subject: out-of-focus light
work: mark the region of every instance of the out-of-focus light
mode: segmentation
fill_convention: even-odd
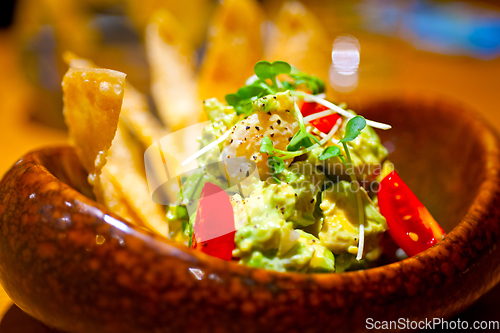
[[[329,72],[330,83],[335,90],[342,92],[349,92],[356,88],[358,81],[358,70],[360,59],[360,45],[357,39],[352,36],[340,36],[333,42],[332,55],[332,65]]]
[[[189,270],[197,280],[202,280],[204,277],[204,272],[197,268],[189,268]]]
[[[334,41],[332,51],[332,61],[333,65],[338,72],[343,75],[349,75],[353,74],[357,72],[360,60],[360,47],[359,43],[357,39],[351,36],[340,36]]]

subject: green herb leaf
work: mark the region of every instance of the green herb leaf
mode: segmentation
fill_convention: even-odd
[[[273,88],[268,85],[265,81],[261,80],[257,80],[250,85],[252,86],[257,86],[262,88],[264,92],[262,95],[267,94],[275,94],[276,92]]]
[[[346,126],[345,134],[343,139],[339,141],[342,142],[348,142],[353,140],[356,139],[361,132],[365,127],[366,125],[366,121],[364,117],[360,116],[355,116],[349,120]]]
[[[286,166],[284,162],[281,158],[275,156],[271,156],[269,157],[268,158],[268,165],[273,178],[274,178],[277,183],[281,183],[280,179],[276,176],[280,173],[284,171]]]
[[[242,103],[238,105],[235,109],[238,115],[243,114],[245,118],[246,117],[249,116],[253,111],[253,107],[251,101],[247,103]]]
[[[272,89],[264,82],[260,80],[258,80],[251,85],[242,87],[235,93],[226,95],[225,98],[228,105],[233,106],[234,110],[238,115],[243,114],[245,117],[251,114],[253,110],[252,102],[262,96],[270,92],[272,93]]]
[[[255,85],[251,85],[249,86],[245,86],[241,88],[238,90],[236,95],[242,99],[251,99],[252,97],[256,97],[258,96],[266,90],[263,87]],[[226,102],[227,100],[227,95],[226,97]]]
[[[274,149],[273,144],[270,138],[266,136],[261,141],[260,151],[261,153],[265,153],[269,155],[273,155],[274,153]]]
[[[292,68],[287,62],[281,61],[276,61],[272,63],[265,61],[259,61],[254,67],[254,71],[257,77],[262,80],[270,79],[274,79],[277,75],[282,74],[289,74]]]
[[[290,74],[291,70],[292,69],[290,64],[284,61],[280,61],[278,60],[279,61],[274,61],[272,65],[275,76],[281,74]]]
[[[268,164],[272,173],[274,174],[278,174],[284,171],[286,167],[285,163],[284,162],[281,158],[274,156],[270,156],[268,159]]]
[[[237,105],[241,100],[240,96],[236,94],[229,94],[225,96],[225,101],[226,99],[227,104],[233,106],[233,107]]]
[[[262,80],[268,79],[272,78],[272,65],[270,62],[266,61],[258,61],[254,67],[254,71],[257,77]]]
[[[287,147],[287,151],[296,151],[300,149],[302,147],[307,148],[313,145],[314,144],[309,135],[306,131],[299,130],[293,137]]]
[[[304,85],[307,89],[311,90],[312,94],[319,94],[325,92],[325,86],[323,81],[319,77],[307,74],[308,73],[301,72],[294,68],[290,75],[294,80],[294,86]]]
[[[325,160],[334,157],[343,155],[342,154],[340,148],[337,146],[330,146],[323,150],[319,157],[319,160]]]

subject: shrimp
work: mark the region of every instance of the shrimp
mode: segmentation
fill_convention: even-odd
[[[256,112],[234,126],[230,135],[225,142],[222,152],[223,159],[229,158],[244,157],[256,163],[261,180],[265,180],[269,175],[269,167],[267,161],[269,154],[259,152],[262,139],[267,136],[272,140],[273,145],[276,149],[285,150],[290,141],[299,128],[299,124],[293,113],[288,110],[273,112]],[[287,166],[291,163],[292,158],[284,161]]]

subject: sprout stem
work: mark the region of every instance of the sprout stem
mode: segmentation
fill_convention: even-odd
[[[343,116],[349,120],[357,115],[351,113],[328,101],[324,99],[317,96],[313,95],[300,91],[290,91],[291,94],[298,97],[302,97],[306,99],[306,100],[310,100],[329,108],[330,110],[339,114]],[[366,120],[367,124],[372,127],[380,129],[385,130],[392,128],[390,125],[382,123],[369,120]],[[331,114],[332,113],[324,114],[324,116]]]

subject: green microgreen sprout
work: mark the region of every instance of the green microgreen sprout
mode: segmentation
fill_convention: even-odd
[[[251,77],[247,82],[245,86],[241,88],[235,93],[226,95],[225,99],[228,105],[232,106],[238,115],[243,115],[245,118],[253,112],[252,102],[264,96],[282,91],[291,90],[296,90],[296,86],[304,86],[315,94],[324,92],[324,82],[316,76],[312,76],[300,71],[293,67],[288,62],[278,60],[273,62],[265,61],[258,61],[254,67],[255,76]],[[282,83],[276,77],[281,74],[285,74],[289,76],[294,80],[293,83],[286,81]],[[304,143],[308,143],[307,139],[304,141],[295,139]]]
[[[291,74],[292,68],[290,64],[286,62],[278,60],[271,63],[268,61],[258,61],[254,67],[254,71],[256,75],[259,79],[264,81],[267,79],[271,80],[275,89],[278,89],[279,87],[277,79],[277,75],[282,74]]]
[[[270,90],[270,88],[265,85],[261,85],[260,82],[254,82],[254,84],[240,88],[236,93],[226,95],[225,98],[227,103],[232,106],[238,115],[242,114],[246,117],[253,111],[252,102],[257,99],[263,96],[274,92]]]
[[[275,176],[284,171],[286,165],[284,164],[283,158],[287,159],[293,157],[298,156],[298,152],[292,152],[292,153],[274,148],[272,140],[266,136],[261,140],[260,152],[265,153],[269,155],[268,160],[268,164],[270,168],[271,173],[273,174],[273,178],[280,184],[280,180]]]
[[[269,156],[268,159],[268,163],[269,167],[274,179],[275,179],[277,183],[281,183],[281,182],[277,177],[276,175],[279,174],[285,170],[286,166],[283,160],[283,159],[280,158],[276,156]]]
[[[299,108],[298,107],[297,103],[295,103],[295,107],[294,109],[295,115],[299,122],[299,130],[292,138],[290,142],[287,147],[287,151],[298,151],[301,147],[308,148],[314,145],[314,141],[319,144],[319,140],[313,135],[307,132],[304,122],[303,117]]]
[[[345,160],[339,147],[337,146],[330,146],[323,150],[319,157],[319,160],[324,160],[335,157],[339,157],[344,165],[345,165]]]
[[[361,132],[366,126],[366,121],[364,117],[358,115],[349,120],[346,126],[344,138],[339,141],[344,144],[344,143],[349,142],[357,138]]]
[[[295,88],[298,86],[302,86],[311,91],[312,94],[314,95],[323,93],[325,90],[325,86],[323,81],[319,77],[302,72],[295,67],[292,67],[292,70],[289,76],[294,79],[293,85],[287,82],[285,87],[289,85],[292,86],[288,89],[292,90],[296,90]]]

